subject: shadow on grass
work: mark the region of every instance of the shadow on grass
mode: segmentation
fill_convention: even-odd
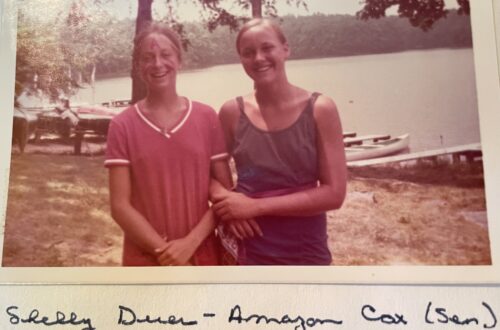
[[[103,165],[103,157],[84,157],[57,155],[24,154],[12,156],[4,240],[3,266],[81,266],[118,265],[120,261],[121,241],[121,230],[110,217],[107,178],[107,172]]]

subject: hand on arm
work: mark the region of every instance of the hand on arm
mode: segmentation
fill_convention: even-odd
[[[242,219],[248,217],[254,217],[266,215],[294,216],[301,215],[311,215],[333,209],[339,209],[345,197],[347,174],[341,124],[336,107],[332,100],[321,95],[315,103],[314,115],[317,129],[317,147],[319,167],[319,176],[320,186],[287,195],[254,199],[244,196],[231,194],[216,203],[213,211],[223,219]]]
[[[244,196],[243,194],[237,193],[230,190],[233,185],[233,182],[230,169],[227,160],[213,163],[212,172],[212,180],[210,190],[211,201],[214,203],[212,207],[214,211],[218,203],[234,196]],[[250,238],[258,235],[262,236],[263,234],[257,222],[251,217],[242,217],[237,221],[228,216],[221,217],[221,214],[217,214],[218,219],[226,222],[224,225],[228,227],[230,232],[239,239]],[[232,100],[224,104],[219,114],[219,118],[221,122],[227,146],[231,150],[234,142],[234,131],[239,115],[239,111],[235,101]]]

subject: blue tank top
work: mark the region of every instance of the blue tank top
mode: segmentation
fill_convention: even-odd
[[[317,134],[313,111],[314,103],[319,94],[313,93],[305,108],[294,123],[285,129],[274,131],[265,131],[252,124],[244,111],[244,103],[241,97],[237,98],[240,114],[235,133],[232,155],[235,161],[238,177],[236,190],[254,198],[282,195],[317,186],[319,176],[318,159],[316,145]],[[330,265],[331,255],[327,246],[326,213],[310,216],[264,216],[256,219],[263,232],[263,236],[240,241],[238,252],[238,263],[245,265]]]

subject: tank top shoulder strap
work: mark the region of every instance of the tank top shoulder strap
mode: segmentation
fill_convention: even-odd
[[[315,103],[317,99],[321,94],[322,93],[317,92],[313,92],[310,97],[309,102],[311,108],[313,108]]]
[[[239,111],[240,109],[241,114],[244,114],[244,101],[242,96],[238,96],[236,99],[238,105]]]
[[[308,102],[306,111],[312,114],[313,113],[314,105],[317,99],[321,94],[322,93],[314,92],[313,92],[310,97]]]

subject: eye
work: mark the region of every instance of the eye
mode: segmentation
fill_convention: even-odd
[[[268,52],[274,49],[274,46],[272,45],[264,45],[262,48],[262,50]]]
[[[172,55],[172,53],[168,52],[162,52],[161,55],[162,58],[167,59],[171,57]]]
[[[143,54],[140,58],[140,62],[144,63],[147,64],[145,63],[150,63],[154,58],[155,57],[151,54]]]
[[[255,52],[253,49],[245,49],[241,52],[241,56],[244,58],[249,58],[253,56],[254,56]]]

